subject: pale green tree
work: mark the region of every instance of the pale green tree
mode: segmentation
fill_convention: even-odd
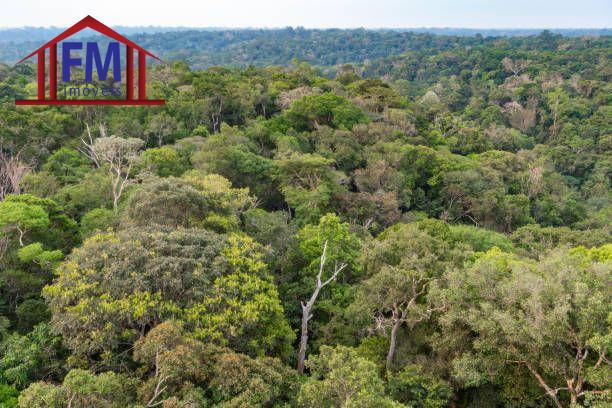
[[[561,248],[537,261],[525,260],[493,248],[465,270],[459,269],[448,275],[448,288],[436,294],[448,301],[449,309],[441,321],[447,334],[452,336],[454,324],[466,327],[473,333],[471,349],[454,361],[456,378],[468,385],[477,385],[487,380],[489,374],[499,371],[507,365],[517,365],[526,369],[556,407],[580,404],[587,398],[610,396],[610,362],[608,358],[612,348],[610,321],[612,310],[609,300],[612,295],[612,245],[587,250],[581,247],[570,250]]]

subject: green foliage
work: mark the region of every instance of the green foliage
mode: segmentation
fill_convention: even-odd
[[[253,359],[241,354],[228,352],[217,355],[212,369],[216,375],[211,381],[210,386],[214,400],[218,401],[219,406],[226,407],[251,406],[294,406],[297,393],[299,389],[298,375],[295,371],[283,365],[279,360],[268,357]]]
[[[44,171],[32,172],[24,176],[21,183],[25,192],[43,198],[49,198],[56,194],[61,187],[56,177],[49,173]]]
[[[367,116],[358,108],[345,99],[331,92],[327,92],[322,94],[315,94],[307,95],[293,103],[291,107],[286,113],[287,117],[294,128],[299,131],[312,130],[321,125],[325,125],[348,130],[351,130],[355,124],[368,122]]]
[[[118,223],[118,216],[114,211],[104,208],[96,208],[84,214],[80,221],[80,231],[82,237],[86,238],[98,232],[106,231],[107,229],[116,227]]]
[[[28,333],[39,323],[47,322],[50,318],[51,314],[44,300],[40,299],[26,299],[16,308],[15,312],[17,319],[17,329],[22,333]]]
[[[604,229],[588,230],[584,231],[578,230],[573,230],[567,227],[543,227],[536,224],[532,224],[517,229],[511,236],[513,243],[519,247],[524,249],[533,254],[545,252],[558,246],[570,245],[571,246],[599,246],[611,241],[609,232]]]
[[[5,384],[0,384],[0,407],[5,408],[17,408],[17,399],[19,395],[18,391],[15,387]]]
[[[43,267],[48,268],[55,266],[58,262],[62,260],[63,256],[62,252],[59,250],[50,251],[44,250],[41,243],[37,242],[23,247],[18,250],[17,254],[21,262],[27,263],[30,262],[35,262]]]
[[[337,183],[340,176],[331,166],[333,162],[317,154],[304,154],[294,153],[289,156],[281,158],[278,162],[278,171],[277,176],[282,191],[288,204],[295,209],[297,218],[306,222],[315,222],[323,215],[330,210],[334,195],[344,189]]]
[[[185,181],[173,178],[151,179],[145,185],[134,193],[129,199],[126,206],[126,222],[141,226],[154,224],[171,227],[201,227],[208,213],[212,212],[204,196],[197,191],[192,185]]]
[[[0,344],[0,382],[10,384],[18,388],[24,388],[33,380],[46,378],[61,373],[61,360],[60,337],[54,335],[48,324],[39,324],[31,332],[24,336],[13,334],[4,339]]]
[[[567,37],[549,32],[522,37],[481,35],[438,35],[388,30],[286,30],[182,31],[137,35],[136,41],[175,63],[150,66],[149,96],[167,100],[165,107],[96,109],[58,106],[45,109],[18,109],[12,100],[36,94],[36,68],[31,63],[0,67],[0,402],[14,407],[19,389],[21,406],[64,407],[328,406],[501,407],[606,406],[610,404],[610,180],[612,137],[609,74],[610,36]],[[336,265],[347,263],[335,282],[320,293],[307,325],[309,370],[300,378],[292,368],[302,312],[300,304],[311,296],[325,243],[327,258],[321,277],[327,279]],[[0,56],[15,56],[23,44],[4,41]]]
[[[151,148],[144,151],[141,156],[142,161],[140,164],[142,168],[160,177],[179,176],[186,170],[186,164],[184,158],[179,155],[175,149],[163,146],[165,147]]]
[[[123,375],[112,372],[106,372],[96,375],[87,370],[73,369],[66,375],[62,384],[58,386],[42,382],[33,383],[30,387],[23,391],[19,398],[19,407],[46,408],[59,408],[67,406],[83,408],[101,406],[113,408],[126,407],[135,400],[135,381]]]
[[[200,148],[192,154],[191,160],[195,168],[200,170],[207,174],[219,174],[231,181],[232,185],[239,188],[248,187],[251,192],[270,206],[279,205],[275,201],[280,199],[271,179],[275,170],[274,162],[268,158],[259,154],[255,145],[244,133],[235,128],[223,124],[219,133],[212,135],[205,140]]]
[[[29,231],[34,230],[42,230],[50,225],[48,213],[40,205],[31,205],[27,203],[7,199],[0,203],[0,228],[7,233],[14,231],[18,231],[18,238],[22,247],[24,235]]]
[[[266,406],[279,406],[293,402],[299,386],[296,372],[283,365],[278,359],[263,357],[254,359],[227,349],[211,347],[186,335],[183,325],[177,321],[166,321],[158,325],[134,344],[134,358],[148,369],[150,377],[140,385],[139,394],[149,402],[154,395],[156,387],[161,378],[166,386],[164,393],[152,401],[168,403],[178,400],[188,400],[193,397],[190,394],[195,384],[200,389],[209,391],[200,395],[201,399],[211,401],[214,405],[228,407],[249,405]]]
[[[526,367],[536,380],[540,375],[539,386],[556,388],[556,384],[566,384],[574,377],[576,383],[571,383],[566,392],[575,402],[582,397],[573,385],[588,383],[591,370],[598,371],[597,358],[587,359],[588,352],[600,357],[608,348],[610,305],[606,300],[610,295],[610,245],[588,250],[582,247],[569,251],[557,250],[537,262],[518,258],[495,249],[488,252],[469,268],[449,274],[449,287],[441,293],[451,307],[442,321],[446,324],[464,324],[477,336],[471,343],[474,352],[461,357],[455,364],[455,376],[469,385],[482,369],[491,372],[500,371],[500,367],[515,364]],[[565,358],[555,350],[568,349],[572,358]],[[556,401],[560,398],[555,395],[551,397]]]
[[[360,356],[353,349],[341,346],[334,348],[327,346],[322,346],[319,355],[310,357],[307,361],[307,365],[311,371],[311,376],[302,386],[298,398],[298,405],[304,407],[335,407],[339,406],[350,407],[402,407],[403,405],[384,396],[384,384],[379,375],[375,364]]]
[[[349,266],[348,272],[358,276],[359,272],[357,268],[356,258],[360,247],[360,242],[357,236],[350,232],[348,223],[343,223],[337,215],[329,213],[320,218],[318,224],[312,225],[307,225],[298,232],[298,236],[301,251],[308,263],[308,271],[314,276],[319,268],[320,258],[323,251],[324,244],[327,243],[327,264],[332,265],[346,262]],[[324,275],[322,279],[327,279]]]
[[[505,252],[513,252],[513,244],[509,238],[505,235],[497,232],[471,226],[467,225],[452,225],[450,228],[451,239],[456,243],[464,243],[470,246],[476,251],[484,252],[487,251],[493,247],[497,247],[501,249]]]
[[[61,185],[72,184],[81,181],[85,174],[91,170],[91,162],[82,154],[74,149],[64,148],[60,148],[51,155],[43,166],[43,170],[54,176],[59,181]]]
[[[75,251],[58,269],[58,279],[43,291],[53,313],[52,325],[64,336],[64,343],[76,354],[90,355],[103,351],[116,351],[124,342],[132,342],[151,325],[171,317],[184,321],[197,337],[222,344],[233,344],[238,350],[258,354],[277,352],[284,354],[293,336],[287,324],[275,289],[269,279],[259,246],[246,237],[225,236],[202,230],[147,230],[142,229],[95,235],[86,241],[83,247]]]
[[[105,208],[112,207],[112,202],[111,181],[107,174],[102,170],[97,170],[86,174],[84,178],[75,184],[65,186],[58,191],[53,197],[56,201],[64,207],[69,215],[76,219],[80,218],[89,211],[98,208]]]
[[[403,262],[409,262],[422,263],[424,270],[437,274],[443,271],[446,264],[451,261],[461,265],[461,258],[449,260],[444,258],[451,256],[449,245],[444,239],[449,230],[447,224],[436,221],[432,223],[397,224],[381,233],[376,240],[372,241],[365,253],[366,257],[363,261],[366,273],[369,277],[379,271],[384,265],[401,266]]]
[[[234,231],[238,229],[240,213],[254,203],[254,199],[250,196],[247,189],[233,189],[229,180],[217,175],[203,175],[197,171],[187,172],[182,179],[171,177],[149,180],[128,199],[125,221],[126,224],[143,225],[155,224],[170,227],[202,227],[221,232]]]
[[[22,194],[18,195],[10,195],[5,198],[4,202],[9,207],[13,202],[17,207],[28,208],[26,212],[33,211],[37,218],[30,220],[40,225],[28,232],[27,233],[31,240],[41,242],[47,247],[67,251],[77,244],[80,240],[77,223],[67,215],[63,207],[53,200],[40,198],[30,194]],[[43,208],[44,215],[39,208]]]
[[[392,398],[405,404],[409,407],[418,408],[443,408],[447,406],[453,395],[453,390],[449,384],[431,375],[424,374],[418,366],[407,366],[400,372],[391,375],[388,381],[388,389],[389,393]]]

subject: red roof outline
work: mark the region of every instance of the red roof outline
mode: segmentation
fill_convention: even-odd
[[[45,44],[18,62],[18,64],[30,58],[39,52],[73,35],[86,28],[90,28],[100,33],[118,41],[158,60],[161,61],[158,57],[126,38],[114,30],[89,15],[87,16]]]

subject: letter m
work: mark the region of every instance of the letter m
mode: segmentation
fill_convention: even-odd
[[[86,50],[86,65],[85,82],[93,82],[93,63],[95,63],[98,74],[98,78],[102,81],[106,80],[111,61],[113,62],[113,78],[114,82],[120,82],[121,78],[120,57],[119,42],[110,42],[106,54],[104,63],[103,65],[97,42],[88,42]]]

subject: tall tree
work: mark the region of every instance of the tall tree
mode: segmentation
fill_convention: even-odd
[[[93,143],[92,151],[100,162],[107,165],[112,180],[113,208],[117,211],[118,202],[131,175],[130,173],[139,149],[144,145],[144,141],[136,138],[131,138],[125,139],[115,136],[97,138]]]
[[[363,282],[355,303],[365,308],[374,321],[373,329],[389,334],[389,345],[386,360],[387,369],[391,368],[396,351],[398,330],[405,324],[411,327],[429,318],[434,310],[441,310],[441,306],[435,307],[431,306],[426,299],[427,288],[434,274],[414,258],[401,261],[400,266],[385,266],[377,273]]]
[[[4,150],[2,144],[2,139],[0,139],[0,200],[2,200],[6,195],[11,193],[16,194],[21,194],[21,182],[25,175],[31,170],[32,166],[24,162],[21,158],[21,151],[19,151],[15,154],[11,155],[8,151]]]
[[[300,374],[304,373],[305,364],[304,366],[308,340],[308,323],[312,316],[311,312],[322,288],[326,286],[337,279],[338,275],[347,265],[346,263],[339,264],[335,264],[330,274],[329,278],[324,281],[322,279],[323,273],[325,269],[325,265],[327,258],[327,251],[328,241],[325,241],[323,248],[323,252],[320,259],[319,271],[316,277],[316,281],[315,288],[310,298],[307,302],[302,301],[301,304],[302,309],[301,330],[300,343],[299,347],[297,369]]]
[[[436,294],[448,300],[449,310],[442,320],[447,336],[462,332],[455,324],[464,325],[471,331],[471,350],[453,362],[457,378],[475,386],[508,365],[517,365],[526,369],[556,407],[575,406],[586,398],[609,395],[610,349],[610,317],[612,310],[609,300],[611,296],[612,245],[587,250],[579,247],[570,251],[559,249],[537,262],[502,253],[499,249],[492,249],[484,255],[471,267],[451,273],[448,278],[448,288]]]

